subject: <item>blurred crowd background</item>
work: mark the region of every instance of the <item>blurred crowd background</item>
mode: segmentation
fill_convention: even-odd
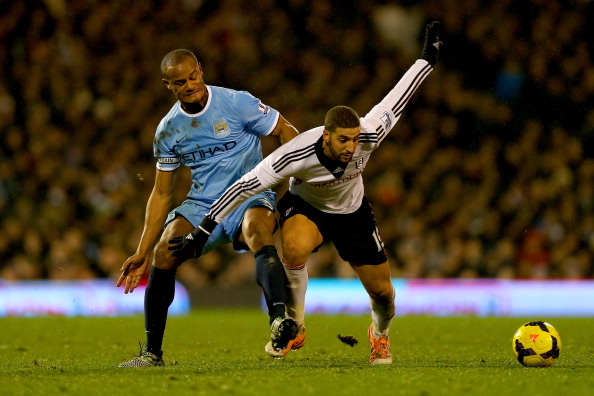
[[[594,273],[594,52],[594,3],[584,0],[461,0],[453,7],[450,1],[202,0],[121,1],[117,0],[12,0],[0,6],[0,279],[79,279],[118,276],[121,263],[135,251],[142,230],[145,206],[156,174],[151,144],[156,126],[176,100],[160,80],[159,64],[165,53],[177,48],[190,48],[201,60],[207,84],[246,90],[278,110],[301,131],[323,124],[324,112],[338,104],[354,107],[362,116],[387,93],[420,54],[425,23],[432,19],[442,20],[444,47],[439,64],[417,93],[383,146],[374,154],[364,176],[395,277],[418,278],[459,277],[515,278],[591,278]],[[236,285],[254,281],[252,254],[238,254],[225,247],[179,269],[179,280],[189,285]],[[327,244],[308,261],[310,277],[354,277],[353,272]],[[189,174],[181,174],[177,198],[180,203],[189,189]],[[273,142],[265,141],[265,153],[274,148]]]

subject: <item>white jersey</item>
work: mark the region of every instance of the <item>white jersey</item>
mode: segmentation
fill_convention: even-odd
[[[217,200],[212,204],[209,216],[219,222],[223,219],[236,207],[249,197],[274,186],[290,177],[290,193],[299,196],[316,208],[324,212],[338,214],[346,214],[354,212],[360,207],[364,194],[362,174],[372,152],[378,147],[401,116],[405,106],[415,91],[433,69],[426,60],[418,59],[382,101],[374,107],[366,116],[361,118],[361,132],[358,145],[350,162],[346,164],[331,160],[323,153],[322,142],[323,126],[317,127],[302,133],[270,154],[252,170],[236,182]]]

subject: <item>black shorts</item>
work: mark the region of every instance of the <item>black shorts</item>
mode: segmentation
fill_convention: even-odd
[[[371,206],[365,196],[363,199],[361,205],[355,212],[348,214],[335,214],[323,212],[317,209],[298,196],[294,195],[287,191],[276,205],[280,215],[281,228],[287,219],[296,214],[303,215],[316,224],[325,241],[332,241],[340,256],[344,261],[360,264],[381,264],[387,261],[387,256],[376,225],[376,221]]]

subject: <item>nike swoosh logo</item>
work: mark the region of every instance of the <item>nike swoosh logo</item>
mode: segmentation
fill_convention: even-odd
[[[180,139],[176,139],[176,143],[179,143],[184,140],[187,136],[186,134],[185,136]]]

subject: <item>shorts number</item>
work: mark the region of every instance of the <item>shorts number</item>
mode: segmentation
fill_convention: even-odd
[[[380,238],[378,228],[377,230],[377,226],[374,230],[373,234],[373,238],[376,244],[377,250],[378,252],[384,249],[384,245]]]

